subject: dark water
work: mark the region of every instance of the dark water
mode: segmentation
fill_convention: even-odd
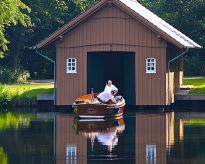
[[[74,119],[73,115],[68,113],[37,112],[35,109],[19,109],[17,111],[1,109],[0,116],[0,164],[49,164],[98,164],[103,163],[134,164],[177,163],[181,164],[186,163],[205,163],[205,112],[136,112],[132,110],[126,110],[125,114],[123,118],[104,120],[82,120]]]

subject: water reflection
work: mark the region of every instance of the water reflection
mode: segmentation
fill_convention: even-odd
[[[118,118],[100,119],[89,120],[85,119],[80,119],[76,118],[74,122],[74,127],[77,133],[86,137],[90,140],[92,149],[92,151],[93,153],[94,143],[96,139],[101,145],[105,145],[110,153],[116,145],[118,145],[118,135],[124,131],[125,130],[125,126],[123,117],[118,117]]]
[[[54,142],[53,133],[54,135],[53,128],[53,114],[46,114],[46,118],[44,113],[32,113],[4,112],[0,112],[0,163],[5,164],[9,163],[10,164],[16,164],[21,163],[19,164],[36,163],[47,163],[51,164],[54,163],[53,157],[54,147],[53,140]]]
[[[56,155],[57,163],[87,163],[87,160],[93,160],[99,158],[109,159],[114,160],[112,159],[120,156],[113,151],[120,141],[118,136],[122,134],[125,129],[125,126],[123,117],[107,119],[103,120],[104,119],[95,119],[91,120],[74,118],[70,115],[61,114],[57,114],[56,119],[57,120],[56,125]],[[65,154],[67,158],[63,158]],[[69,127],[64,124],[70,125]],[[103,149],[103,153],[101,152]]]
[[[172,113],[160,113],[156,114],[142,113],[137,113],[136,116],[136,163],[153,163],[151,164],[160,163],[167,163],[167,152],[169,153],[171,145],[175,144],[174,143],[174,112],[170,112]]]
[[[138,112],[126,110],[124,117],[122,118],[102,120],[81,120],[74,118],[72,114],[56,113],[26,112],[28,113],[12,112],[0,113],[0,163],[12,163],[16,164],[38,163],[76,164],[117,163],[127,163],[131,164],[144,163],[148,164],[169,163],[205,163],[205,113],[201,112],[162,112],[158,113],[142,112]]]

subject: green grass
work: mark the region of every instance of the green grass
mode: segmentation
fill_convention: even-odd
[[[205,94],[205,79],[204,77],[200,79],[184,79],[184,81],[183,85],[185,85],[192,86],[192,90],[188,93],[191,94]]]
[[[47,85],[39,85],[31,86],[33,85],[27,86],[5,86],[5,90],[7,90],[7,93],[12,96],[13,94],[14,96],[17,92],[20,96],[23,95],[21,96],[26,95],[27,95],[28,98],[32,98],[37,96],[39,94],[53,94],[53,85],[51,84]]]
[[[48,84],[44,85],[24,85],[26,86],[20,85],[13,85],[15,86],[9,85],[0,85],[0,102],[13,102],[21,100],[35,100],[38,94],[53,94],[53,85],[51,84]]]
[[[196,126],[205,126],[205,119],[192,119],[190,120],[185,120],[184,123],[185,125]]]

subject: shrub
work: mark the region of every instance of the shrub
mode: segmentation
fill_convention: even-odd
[[[0,67],[0,82],[5,84],[9,84],[16,83],[21,84],[26,83],[28,78],[30,77],[30,73],[27,71],[20,68],[12,68],[4,67]]]
[[[203,67],[203,59],[202,61],[200,57],[197,53],[196,55],[192,55],[188,56],[188,54],[185,58],[185,64],[184,62],[185,69],[185,76],[196,76],[203,75],[204,72]]]
[[[0,105],[4,105],[3,104],[8,102],[8,95],[5,89],[5,86],[1,84],[0,85],[0,103],[3,103]]]

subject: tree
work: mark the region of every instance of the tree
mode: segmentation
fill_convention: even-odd
[[[166,21],[192,39],[203,47],[205,46],[205,1],[203,0],[162,0],[158,1],[154,0],[140,0],[141,3],[152,11]],[[201,75],[199,74],[205,75],[205,59],[204,55],[205,53],[205,49],[197,49],[199,50],[190,51],[185,57],[185,75]]]
[[[1,1],[0,2],[0,57],[3,57],[4,52],[9,49],[8,48],[7,45],[9,42],[5,37],[5,32],[6,28],[13,25],[17,25],[19,21],[23,26],[30,26],[31,24],[30,17],[23,12],[30,12],[30,8],[23,3],[22,4],[21,0],[3,0]]]

